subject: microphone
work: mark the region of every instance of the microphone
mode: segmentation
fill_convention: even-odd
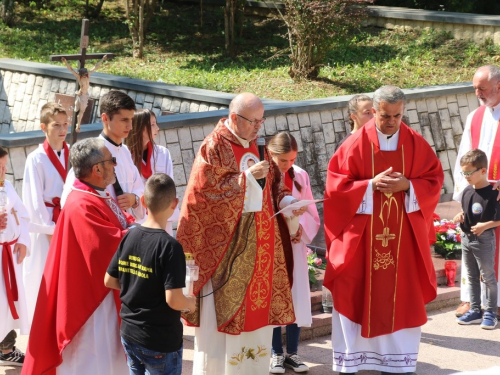
[[[258,147],[260,161],[264,161],[265,159],[265,139],[263,138],[257,138],[256,143]],[[257,181],[263,190],[264,189],[266,181],[265,177],[257,180]]]

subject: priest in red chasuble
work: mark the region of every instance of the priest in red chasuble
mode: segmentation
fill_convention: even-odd
[[[279,169],[273,162],[266,148],[263,152],[265,160],[261,161],[255,139],[264,121],[264,107],[259,98],[251,93],[243,93],[234,98],[229,107],[229,117],[221,119],[212,133],[205,138],[196,157],[182,204],[177,236],[186,253],[192,253],[200,270],[199,279],[194,285],[194,292],[198,297],[197,310],[183,316],[189,324],[196,327],[195,334],[194,374],[226,375],[231,374],[264,374],[268,372],[273,328],[278,325],[287,325],[295,321],[291,292],[292,256],[290,234],[300,236],[298,228],[298,217],[293,216],[285,222],[280,215],[270,219],[277,211],[295,200],[282,181]],[[297,216],[304,212],[305,208],[293,213]]]
[[[377,370],[386,373],[411,373],[415,370],[419,346],[421,327],[427,320],[425,305],[436,297],[436,277],[431,258],[429,242],[435,239],[432,216],[439,199],[444,176],[440,162],[426,140],[419,134],[402,122],[405,104],[405,95],[398,87],[384,85],[373,94],[374,118],[346,140],[330,160],[327,176],[324,207],[325,234],[328,260],[324,284],[332,292],[334,304],[332,321],[333,370],[343,373],[354,373],[360,370]]]
[[[58,220],[50,247],[39,292],[22,375],[65,374],[121,375],[129,373],[126,358],[121,345],[118,318],[120,304],[119,295],[106,287],[103,282],[107,267],[127,229],[128,223],[134,219],[119,208],[118,204],[104,189],[115,181],[114,168],[116,161],[102,139],[90,138],[75,143],[70,150],[70,160],[75,172],[76,179]]]

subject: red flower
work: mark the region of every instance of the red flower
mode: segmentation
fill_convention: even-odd
[[[433,213],[433,220],[436,221],[441,221],[441,220],[440,216],[435,213]]]

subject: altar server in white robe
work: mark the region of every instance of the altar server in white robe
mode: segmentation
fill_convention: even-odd
[[[22,263],[30,247],[29,228],[29,216],[22,202],[11,183],[5,179],[6,167],[8,160],[8,151],[0,146],[0,189],[4,190],[7,195],[7,203],[2,209],[6,214],[6,220],[1,214],[0,225],[0,244],[1,248],[0,265],[0,343],[13,329],[20,329],[21,334],[29,334],[29,324],[22,273]],[[0,354],[0,363],[18,365],[18,363],[9,363],[23,356],[14,346],[7,348],[2,345],[2,350]],[[9,356],[9,354],[16,350],[15,356]],[[12,332],[11,336],[15,336]]]
[[[132,159],[141,176],[144,183],[153,173],[165,173],[175,181],[174,177],[173,164],[169,150],[165,147],[155,143],[159,132],[156,116],[150,109],[140,109],[135,112],[132,130],[129,136],[125,139],[125,143],[131,153]],[[167,223],[166,231],[173,236],[173,223],[177,221],[179,216],[179,208],[177,207]]]
[[[273,332],[271,373],[283,373],[285,366],[293,369],[298,372],[306,372],[309,368],[301,360],[298,354],[298,346],[301,327],[311,327],[312,321],[310,295],[308,262],[307,258],[308,250],[307,244],[311,243],[319,230],[320,220],[316,205],[312,203],[300,217],[299,221],[300,225],[298,233],[292,237],[293,261],[293,276],[292,295],[296,321],[292,324],[286,326],[286,344],[287,356],[284,355],[282,340],[281,327],[275,328]],[[311,188],[309,175],[306,171],[294,164],[297,156],[298,148],[295,138],[287,132],[281,132],[272,137],[267,146],[275,162],[280,170],[285,184],[292,192],[293,197],[299,200],[314,200]]]
[[[23,263],[23,275],[30,326],[32,321],[41,280],[50,243],[61,208],[60,201],[67,173],[69,150],[65,141],[68,130],[68,117],[65,109],[58,103],[49,102],[42,107],[40,115],[41,122],[40,126],[46,137],[45,141],[29,154],[26,160],[22,192],[22,198],[30,217],[30,225],[29,229],[32,246],[31,254]]]
[[[116,200],[120,208],[132,215],[137,220],[143,220],[145,211],[140,203],[140,198],[143,194],[144,190],[144,185],[139,173],[132,160],[129,149],[122,143],[124,139],[128,137],[132,129],[132,122],[135,110],[135,103],[128,95],[118,91],[110,91],[101,98],[100,105],[101,119],[103,123],[103,130],[99,137],[104,140],[107,148],[116,159],[117,165],[115,166],[116,182],[106,187],[106,191]],[[73,185],[74,179],[74,172],[71,170],[68,175],[67,181],[65,184],[62,201],[63,206],[66,199]]]

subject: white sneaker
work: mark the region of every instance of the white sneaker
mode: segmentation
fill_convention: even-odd
[[[269,372],[273,374],[281,374],[285,373],[284,363],[285,359],[285,357],[281,354],[282,355],[277,354],[273,354],[272,357],[272,361],[270,367]]]

